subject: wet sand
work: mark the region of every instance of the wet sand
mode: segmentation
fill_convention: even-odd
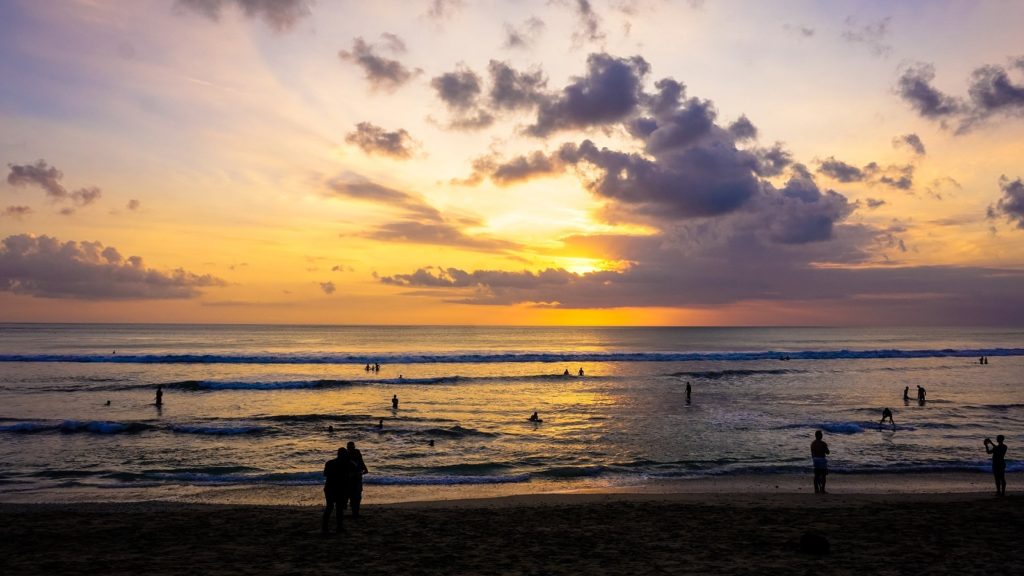
[[[0,505],[0,574],[61,574],[383,574],[955,574],[1024,573],[1024,561],[1018,558],[1019,532],[1024,526],[1024,496],[1013,493],[1002,499],[985,492],[852,492],[835,482],[836,493],[824,495],[761,491],[586,493],[552,493],[478,499],[364,505],[364,516],[357,521],[346,516],[346,532],[320,535],[318,506],[229,505],[164,502]],[[817,557],[800,551],[799,540],[808,530],[829,539],[832,553]],[[890,484],[921,485],[916,477],[884,480]]]

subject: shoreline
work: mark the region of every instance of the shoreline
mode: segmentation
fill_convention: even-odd
[[[639,483],[616,483],[591,480],[563,481],[545,480],[505,484],[384,486],[368,484],[364,488],[363,505],[406,505],[418,503],[432,506],[461,505],[469,501],[511,499],[520,502],[533,498],[554,499],[588,495],[629,500],[666,498],[694,501],[707,500],[726,501],[732,498],[814,495],[809,474],[746,475],[650,480]],[[21,505],[60,505],[138,503],[167,503],[260,506],[290,506],[307,507],[324,505],[321,485],[286,486],[282,485],[200,486],[168,486],[159,488],[70,490],[55,497],[52,492],[0,492],[0,506]],[[840,496],[987,495],[995,491],[990,473],[946,472],[916,472],[912,473],[834,473],[829,475],[828,494]],[[1009,472],[1007,476],[1009,494],[1019,493],[1024,485],[1024,472]]]

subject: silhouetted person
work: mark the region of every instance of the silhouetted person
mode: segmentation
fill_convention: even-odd
[[[361,453],[355,446],[355,442],[347,442],[347,451],[354,467],[353,480],[350,485],[349,492],[350,503],[353,517],[359,517],[359,513],[362,495],[362,476],[368,472]]]
[[[687,403],[691,403],[691,383],[687,381],[685,389],[685,399]]]
[[[371,371],[371,367],[369,363],[368,362],[365,366],[365,371],[367,372]]]
[[[978,362],[979,364],[983,364],[985,363],[985,359],[983,355],[982,357],[979,357]]]
[[[924,405],[926,401],[926,389],[918,384],[917,391],[918,401],[920,405]]]
[[[111,405],[111,401],[109,400],[107,400],[105,404],[105,406],[109,406]]]
[[[828,473],[827,458],[830,452],[827,444],[822,439],[823,433],[819,430],[815,432],[815,439],[811,444],[811,451],[814,473],[814,485],[815,493],[825,493],[826,478]]]
[[[992,454],[992,469],[995,481],[998,496],[1005,496],[1006,487],[1005,472],[1006,465],[1005,458],[1007,447],[1004,443],[1004,436],[999,434],[996,438],[997,444],[993,444],[989,438],[984,439],[984,444],[986,449],[986,453]]]
[[[584,369],[581,367],[580,367],[578,372],[578,376],[581,377],[585,376],[584,375]]]
[[[384,426],[383,419],[380,419],[378,424],[377,427],[379,429],[383,429]]]
[[[880,425],[884,423],[887,418],[895,431],[895,425],[893,419],[893,414],[891,410],[887,407],[883,409]]]
[[[329,424],[327,432],[333,434],[334,432],[334,430],[333,425],[330,425]]]
[[[430,439],[428,443],[428,445],[432,447],[435,446],[435,441],[432,439]]]
[[[375,363],[374,366],[374,370],[375,372],[379,372],[380,371],[380,367],[379,363]]]
[[[324,490],[326,505],[322,518],[322,533],[327,534],[330,517],[335,508],[337,508],[336,527],[340,533],[343,529],[343,512],[346,506],[349,491],[355,471],[354,467],[345,448],[338,448],[337,458],[326,462],[323,473],[325,480]]]
[[[535,411],[529,418],[529,421],[534,422],[538,422],[540,421],[539,417],[538,412]]]
[[[570,376],[568,369],[565,369],[563,376]]]
[[[906,386],[903,393],[903,400],[905,401],[909,401],[909,386]]]
[[[163,393],[163,389],[162,385],[158,385],[156,392],[155,399],[155,406],[162,406],[163,402],[162,403]]]
[[[399,405],[399,399],[397,398],[397,394],[394,394],[392,400],[391,399],[393,410],[397,410]]]

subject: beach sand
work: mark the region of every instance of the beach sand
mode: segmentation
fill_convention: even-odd
[[[1024,561],[1018,557],[1020,529],[1024,528],[1024,496],[1012,493],[1003,499],[982,492],[935,492],[883,490],[877,486],[921,486],[920,477],[905,475],[874,480],[875,490],[853,491],[833,477],[834,494],[818,495],[775,490],[772,483],[740,491],[726,481],[731,491],[550,493],[479,499],[383,504],[364,503],[364,516],[357,521],[347,517],[345,533],[320,535],[318,506],[285,506],[167,502],[40,504],[0,504],[0,573],[13,575],[54,574],[364,574],[842,574],[1024,574]],[[828,556],[815,556],[799,551],[800,536],[809,531],[825,536],[832,547]]]

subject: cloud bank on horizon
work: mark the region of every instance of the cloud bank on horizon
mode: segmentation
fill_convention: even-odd
[[[75,301],[103,301],[124,320],[150,318],[128,301],[153,300],[161,316],[238,321],[549,323],[592,318],[614,323],[1018,324],[1023,321],[1024,190],[1019,160],[1024,154],[1024,62],[1011,24],[1024,8],[985,1],[954,23],[938,3],[916,11],[842,3],[828,10],[797,1],[770,7],[751,2],[669,4],[588,0],[503,2],[432,0],[399,9],[307,0],[149,0],[139,3],[76,2],[65,11],[18,0],[0,9],[0,70],[18,86],[0,89],[0,114],[12,128],[0,151],[8,170],[0,219],[7,230],[0,252],[0,302],[25,303],[11,319],[76,319]],[[970,37],[967,51],[922,45],[920,24]],[[346,261],[344,277],[319,261]],[[105,243],[146,255],[148,266]],[[213,307],[210,298],[244,304]]]

